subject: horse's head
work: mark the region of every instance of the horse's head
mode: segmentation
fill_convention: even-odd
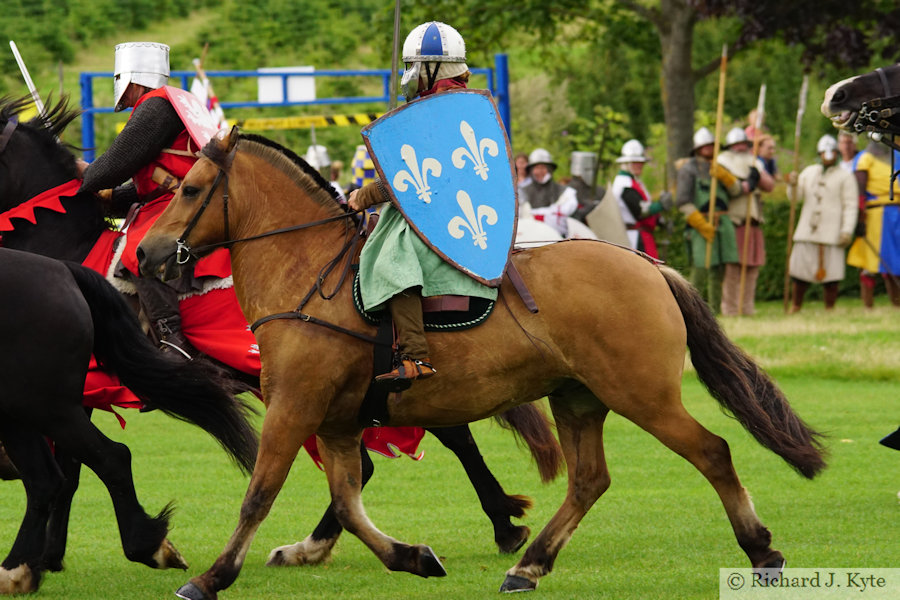
[[[821,111],[824,115],[832,120],[836,127],[850,131],[853,131],[863,105],[877,99],[898,96],[900,92],[900,65],[895,65],[843,80],[832,85],[826,90],[824,100],[821,106]]]
[[[149,275],[177,276],[180,266],[207,253],[228,242],[240,241],[283,226],[285,221],[298,224],[323,218],[328,222],[347,214],[338,202],[336,193],[317,171],[291,151],[261,136],[240,134],[235,127],[229,134],[211,140],[202,151],[202,156],[186,175],[180,188],[163,213],[147,233],[138,249],[142,272]]]
[[[32,104],[31,96],[18,98],[0,97],[0,212],[8,210],[48,189],[55,187],[77,177],[76,159],[70,148],[60,142],[58,138],[70,122],[79,116],[80,111],[68,109],[68,98],[64,97],[53,106],[46,109],[44,115],[38,115],[27,121],[22,121],[22,115]]]
[[[137,250],[142,272],[147,276],[161,276],[164,280],[179,276],[183,266],[195,260],[204,254],[204,246],[226,241],[229,234],[228,216],[229,180],[228,174],[234,160],[240,135],[235,128],[228,134],[220,138],[213,138],[201,152],[201,156],[186,175],[175,195],[164,211],[145,235]]]

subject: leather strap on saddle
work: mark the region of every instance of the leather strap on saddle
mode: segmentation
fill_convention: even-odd
[[[519,295],[527,309],[532,313],[538,313],[539,309],[534,299],[516,268],[513,260],[508,260],[506,272],[513,286]]]

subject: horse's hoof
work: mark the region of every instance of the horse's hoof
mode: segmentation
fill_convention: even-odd
[[[447,575],[446,571],[439,560],[436,556],[431,548],[427,546],[423,546],[420,553],[419,560],[419,573],[423,577],[443,577]]]
[[[301,542],[276,548],[271,551],[265,566],[291,566],[318,565],[331,561],[331,552],[335,539],[315,541],[310,536]]]
[[[215,595],[209,597],[197,586],[193,582],[189,581],[176,591],[175,594],[178,598],[185,600],[215,600]]]
[[[5,595],[9,595],[31,593],[37,591],[40,583],[40,574],[33,572],[31,568],[26,564],[22,564],[10,570],[0,567],[0,594]]]
[[[534,591],[537,587],[537,583],[523,577],[508,574],[505,579],[499,590],[500,592],[507,593]]]
[[[162,569],[175,568],[187,570],[189,566],[179,552],[168,539],[164,539],[158,550],[154,553],[153,558],[156,564],[155,568]]]
[[[495,537],[495,541],[501,554],[511,554],[516,552],[523,546],[530,536],[530,528],[525,526],[512,527],[509,533],[501,537]]]

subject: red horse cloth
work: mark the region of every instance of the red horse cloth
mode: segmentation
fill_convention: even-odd
[[[425,432],[424,428],[416,427],[382,427],[380,428],[366,428],[363,433],[363,441],[368,450],[373,451],[390,458],[397,458],[401,455],[405,455],[417,461],[421,460],[424,456],[424,451],[418,453],[418,447]],[[319,468],[324,471],[324,466],[317,447],[317,440],[314,434],[304,442],[303,446]]]

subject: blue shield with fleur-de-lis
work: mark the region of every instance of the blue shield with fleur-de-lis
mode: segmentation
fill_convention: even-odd
[[[491,286],[499,285],[514,242],[517,212],[517,201],[510,145],[490,92],[483,90],[452,90],[413,101],[384,115],[363,129],[362,134],[381,179],[389,189],[394,202],[416,233],[445,260],[476,280]]]

